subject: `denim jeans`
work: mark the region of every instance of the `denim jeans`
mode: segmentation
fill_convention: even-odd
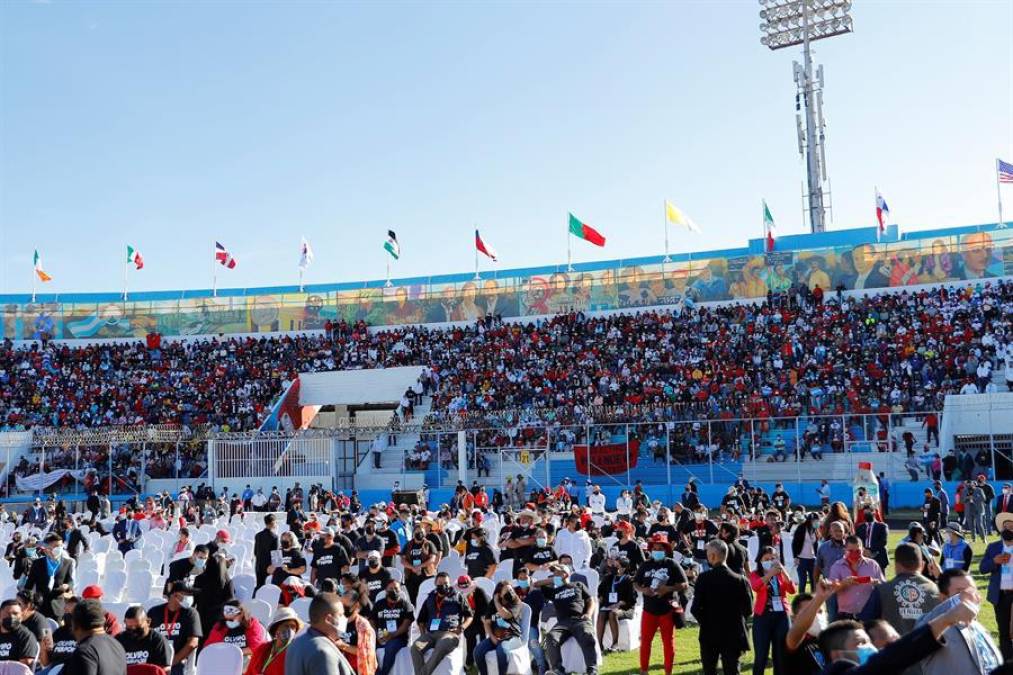
[[[529,632],[529,638],[528,642],[529,650],[536,665],[537,669],[538,675],[545,675],[547,668],[547,663],[544,651],[541,646],[539,638],[539,628],[533,620]]]
[[[771,611],[758,616],[753,617],[752,631],[753,635],[754,656],[753,675],[763,675],[768,659],[768,651],[773,651],[773,668],[775,673],[784,673],[785,641],[790,626],[785,612],[775,612]]]
[[[498,675],[505,675],[508,667],[506,651],[502,642],[494,643],[490,638],[484,638],[476,647],[474,651],[474,659],[480,675],[488,675],[486,664],[486,655],[491,651],[495,651],[498,667]]]
[[[388,640],[383,646],[384,652],[382,661],[377,670],[377,675],[387,675],[392,669],[399,651],[407,646],[407,636],[401,636]]]
[[[798,588],[798,592],[802,593],[806,591],[806,586],[807,580],[811,591],[814,587],[813,579],[815,559],[811,558],[797,558],[796,565],[799,581]]]

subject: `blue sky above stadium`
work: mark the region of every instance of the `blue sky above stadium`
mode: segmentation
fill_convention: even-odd
[[[143,251],[147,267],[130,278],[133,290],[209,287],[214,239],[224,242],[241,262],[236,270],[219,272],[219,287],[295,284],[302,234],[317,253],[307,283],[382,278],[386,231],[397,230],[403,252],[395,276],[469,271],[473,264],[473,230],[478,225],[506,268],[565,262],[568,210],[609,237],[605,250],[574,242],[574,261],[661,254],[664,198],[679,204],[703,228],[701,235],[672,231],[672,252],[736,246],[761,235],[760,198],[767,198],[782,233],[802,232],[801,185],[804,169],[795,149],[791,63],[798,50],[769,51],[761,45],[756,2],[696,3],[75,3],[7,2],[0,7],[0,293],[30,290],[32,249],[41,249],[55,292],[119,289],[127,243]],[[833,228],[872,226],[875,184],[888,199],[895,222],[912,229],[996,221],[994,157],[1013,159],[1013,1],[854,3],[855,33],[817,44],[816,57],[825,67],[828,161],[833,193]],[[1008,188],[1006,219],[1013,217],[1013,190]]]

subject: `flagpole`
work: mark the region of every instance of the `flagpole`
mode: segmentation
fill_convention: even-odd
[[[385,287],[391,287],[392,285],[390,274],[390,260],[388,259],[386,263],[386,280]]]
[[[36,284],[38,275],[35,266],[34,260],[33,259],[32,274],[32,291],[31,302],[34,303],[36,302]],[[37,254],[37,249],[35,249]]]
[[[213,242],[213,254],[211,258],[212,272],[212,297],[217,297],[217,291],[216,262],[215,258],[217,249],[215,244]]]
[[[128,297],[128,269],[129,261],[125,262],[124,263],[123,285],[124,284],[123,300],[126,301]]]
[[[877,243],[881,242],[881,233],[883,228],[878,211],[879,207],[879,199],[878,186],[874,186],[874,203],[876,207],[877,211],[877,221],[876,225],[877,231]]]
[[[998,212],[999,222],[998,227],[1004,229],[1006,227],[1003,219],[1003,215],[1001,197],[1001,184],[999,175],[1000,171],[999,158],[996,158],[996,174],[997,190]]]
[[[474,279],[477,281],[480,280],[479,269],[479,257],[478,253],[477,237],[474,245],[475,249],[474,253],[475,259],[475,275]],[[478,231],[476,226],[475,230],[477,235]]]
[[[304,272],[301,266],[300,265],[299,274],[299,292],[302,293],[304,289],[303,278]]]
[[[667,202],[663,202],[664,235],[664,245],[665,255],[662,263],[668,263],[672,261],[669,254],[669,226],[667,210]]]
[[[571,241],[572,237],[568,224],[567,229],[567,269],[568,273],[573,271],[572,262]]]

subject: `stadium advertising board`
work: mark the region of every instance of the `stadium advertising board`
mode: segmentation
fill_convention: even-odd
[[[373,326],[475,320],[489,312],[510,318],[563,312],[626,309],[658,305],[681,306],[689,302],[764,298],[769,291],[782,292],[797,282],[832,293],[834,289],[875,289],[991,278],[1013,274],[1013,231],[971,231],[959,236],[927,236],[900,241],[683,260],[677,262],[631,265],[618,261],[599,263],[592,269],[569,272],[562,267],[548,273],[528,275],[499,272],[496,278],[471,279],[450,283],[426,283],[300,293],[250,293],[243,295],[140,301],[6,303],[2,307],[2,338],[37,339],[45,335],[67,339],[142,337],[154,330],[166,335],[209,335],[321,329],[328,320],[365,321]]]
[[[639,451],[639,440],[630,439],[628,446],[625,440],[621,442],[602,444],[591,444],[590,453],[586,444],[573,446],[574,457],[577,471],[580,475],[611,475],[624,473],[631,469],[636,468]]]

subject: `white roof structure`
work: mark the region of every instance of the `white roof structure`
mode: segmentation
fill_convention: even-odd
[[[352,370],[300,374],[300,405],[307,406],[385,404],[397,404],[406,390],[416,383],[424,368],[423,366],[405,366],[382,369]]]

